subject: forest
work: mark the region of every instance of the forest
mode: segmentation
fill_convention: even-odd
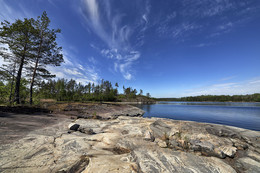
[[[5,62],[0,68],[0,103],[11,104],[28,104],[38,103],[43,99],[52,99],[58,101],[127,101],[146,100],[150,98],[150,94],[148,92],[145,97],[142,90],[138,91],[129,87],[125,88],[123,85],[123,94],[118,92],[119,85],[116,82],[114,87],[111,82],[102,80],[97,83],[90,83],[86,84],[78,83],[73,79],[52,79],[56,77],[48,70],[47,66],[60,66],[64,61],[61,47],[56,43],[57,35],[62,31],[59,29],[50,29],[50,20],[45,12],[36,19],[30,18],[32,19],[16,20],[13,24],[7,21],[1,22],[0,33],[0,56]]]
[[[78,101],[82,102],[89,101],[138,101],[136,100],[143,101],[150,99],[150,95],[148,92],[145,97],[142,90],[138,91],[129,87],[125,88],[123,85],[123,93],[118,93],[119,86],[117,82],[113,87],[111,82],[103,80],[100,81],[100,84],[90,83],[86,85],[79,83],[72,79],[68,80],[63,78],[62,79],[52,80],[44,80],[39,83],[36,83],[36,86],[34,90],[34,103],[39,103],[40,100],[51,99],[57,101]],[[7,82],[0,81],[0,103],[12,103],[12,100],[14,92],[12,88],[12,81],[5,81]],[[28,102],[28,98],[30,90],[28,86],[31,82],[22,77],[20,88],[20,100],[23,104]]]
[[[227,95],[210,95],[192,96],[188,97],[174,98],[158,98],[155,100],[160,101],[204,101],[221,102],[229,102],[227,101],[236,102],[260,102],[260,93],[254,93],[256,94],[244,95],[231,95],[233,96]]]

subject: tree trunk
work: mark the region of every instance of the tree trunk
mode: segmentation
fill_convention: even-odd
[[[25,43],[22,57],[21,58],[20,64],[16,79],[16,84],[15,88],[14,101],[12,102],[17,102],[15,103],[20,104],[20,86],[22,71],[26,55],[27,47],[27,43]],[[28,36],[28,35],[27,33],[25,40],[27,40]]]
[[[12,75],[11,87],[10,91],[9,100],[10,105],[12,102],[12,96],[14,81],[15,77],[13,76],[15,75],[16,63],[14,63],[14,65]]]
[[[11,105],[12,99],[12,95],[14,82],[14,77],[13,75],[12,79],[10,93],[9,98],[9,102]]]
[[[37,67],[38,67],[39,55],[36,60],[35,66],[34,69],[32,78],[30,86],[30,104],[31,106],[33,102],[32,98],[33,94],[33,90],[34,80],[36,75]]]
[[[17,102],[15,103],[20,104],[20,84],[22,72],[23,67],[25,58],[25,54],[24,54],[21,59],[20,65],[19,68],[16,79],[15,93],[14,102]],[[25,46],[25,50],[26,52],[26,48]]]
[[[32,78],[30,86],[30,105],[32,105],[33,101],[32,99],[33,95],[33,87],[35,78],[38,65],[41,52],[42,46],[43,36],[41,33],[41,38],[39,47],[38,51],[35,65]]]

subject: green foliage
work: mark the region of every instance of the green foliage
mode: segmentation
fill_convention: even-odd
[[[256,94],[246,95],[232,95],[234,96],[226,95],[209,95],[193,96],[189,97],[175,98],[158,98],[155,100],[162,101],[192,101],[199,102],[204,101],[221,102],[227,102],[231,101],[236,102],[260,102],[260,93],[254,93]]]
[[[26,19],[26,18],[23,20],[17,20],[13,23],[11,24],[7,21],[1,22],[0,35],[0,44],[4,45],[8,45],[8,49],[4,47],[1,47],[0,54],[0,56],[4,58],[4,60],[8,61],[12,64],[11,66],[18,69],[16,73],[11,73],[11,77],[12,76],[16,75],[15,82],[15,92],[14,101],[19,104],[20,102],[20,86],[22,75],[22,73],[24,66],[30,64],[30,61],[32,57],[32,52],[34,48],[35,45],[33,39],[34,41],[34,36],[35,28],[33,27],[33,23],[34,19]],[[10,73],[10,71],[6,70],[6,71]]]
[[[117,88],[113,88],[113,86],[110,81],[101,80],[100,84],[88,83],[87,85],[83,85],[80,83],[78,83],[74,80],[59,79],[57,80],[53,80],[43,81],[39,86],[35,92],[35,98],[40,99],[54,99],[58,101],[82,101],[80,102],[89,101],[123,101],[129,101],[133,98],[136,98],[136,89],[128,88],[130,92],[125,92],[125,94],[118,94],[118,92]],[[138,98],[145,100],[146,96],[138,96]]]
[[[49,29],[50,20],[47,16],[47,12],[43,12],[42,16],[39,16],[36,20],[32,18],[28,19],[26,18],[22,20],[19,19],[12,23],[7,21],[1,22],[0,31],[0,55],[8,64],[1,67],[0,75],[4,75],[8,74],[8,77],[5,79],[9,82],[11,77],[12,79],[12,87],[15,82],[14,101],[19,104],[22,98],[24,93],[20,93],[20,89],[22,76],[22,73],[26,72],[29,79],[30,77],[30,103],[32,103],[32,96],[34,83],[47,78],[55,77],[55,75],[51,75],[51,73],[47,70],[46,65],[59,66],[63,61],[63,57],[61,53],[61,47],[58,47],[56,40],[56,34],[60,33],[60,29]],[[12,89],[10,92],[10,100],[11,98]],[[5,47],[7,44],[8,48]]]
[[[128,99],[135,98],[136,98],[137,90],[136,89],[132,89],[131,87],[126,88],[123,86],[124,93],[125,95]]]
[[[5,102],[5,104],[9,102],[9,97],[14,95],[14,90],[11,90],[12,85],[11,82],[12,81],[9,81],[5,83],[4,84],[1,80],[0,83],[0,103],[4,104]],[[25,103],[28,99],[29,90],[28,85],[29,82],[24,78],[22,78],[20,84],[20,95],[21,103]]]
[[[1,80],[0,82],[0,103],[5,103],[7,98],[8,98],[8,92],[7,87]]]
[[[95,85],[94,83],[90,83],[86,85],[82,85],[81,83],[78,83],[74,80],[58,79],[57,81],[53,80],[50,80],[46,82],[42,82],[39,87],[37,93],[38,96],[42,98],[51,99],[55,99],[58,101],[115,101],[118,93],[117,89],[113,89],[111,82],[102,80],[100,85]]]

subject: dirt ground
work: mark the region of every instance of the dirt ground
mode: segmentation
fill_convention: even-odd
[[[133,108],[127,105],[119,104],[107,104],[93,103],[89,104],[79,103],[61,103],[55,104],[51,103],[49,104],[44,104],[40,107],[36,107],[16,106],[12,107],[4,106],[0,106],[0,144],[6,144],[14,142],[14,141],[22,138],[30,132],[35,130],[49,126],[68,119],[87,118],[96,118],[104,119],[114,117],[113,113],[118,114],[127,114],[121,111],[125,110],[130,112]],[[133,111],[136,112],[136,110]]]
[[[49,126],[64,120],[64,119],[69,117],[67,117],[63,115],[54,114],[42,113],[24,114],[18,113],[2,112],[0,109],[0,145],[4,144],[8,144],[13,142],[24,137],[26,135],[31,131]]]

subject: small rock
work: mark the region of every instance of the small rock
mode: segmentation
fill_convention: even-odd
[[[150,131],[146,131],[145,133],[144,140],[150,141],[154,142],[155,138]]]
[[[79,127],[78,130],[79,131],[82,133],[84,133],[90,135],[97,134],[92,130],[94,129],[89,128],[85,128]]]
[[[79,124],[74,123],[70,123],[68,126],[69,130],[72,130],[77,131],[80,126]]]
[[[213,152],[214,154],[214,145],[212,143],[205,141],[201,141],[197,139],[196,140],[192,140],[190,141],[191,145],[191,149],[193,149],[195,151],[200,151],[209,156],[214,155]]]
[[[236,147],[228,146],[223,146],[225,147],[220,147],[220,150],[227,156],[233,158],[234,157],[237,150],[237,148]]]
[[[169,140],[169,143],[171,147],[177,148],[178,146],[178,142],[174,140]]]
[[[215,156],[219,158],[224,159],[226,156],[221,149],[217,148],[214,149]]]
[[[160,139],[156,138],[155,141],[158,145],[159,146],[162,148],[167,148],[167,143],[164,141]]]
[[[178,133],[180,132],[180,131],[174,128],[172,128],[169,134],[169,137],[170,139],[174,137],[172,136],[174,136]]]
[[[246,150],[248,147],[248,145],[244,143],[240,142],[236,142],[235,141],[234,146],[238,148],[236,149],[242,150]]]

